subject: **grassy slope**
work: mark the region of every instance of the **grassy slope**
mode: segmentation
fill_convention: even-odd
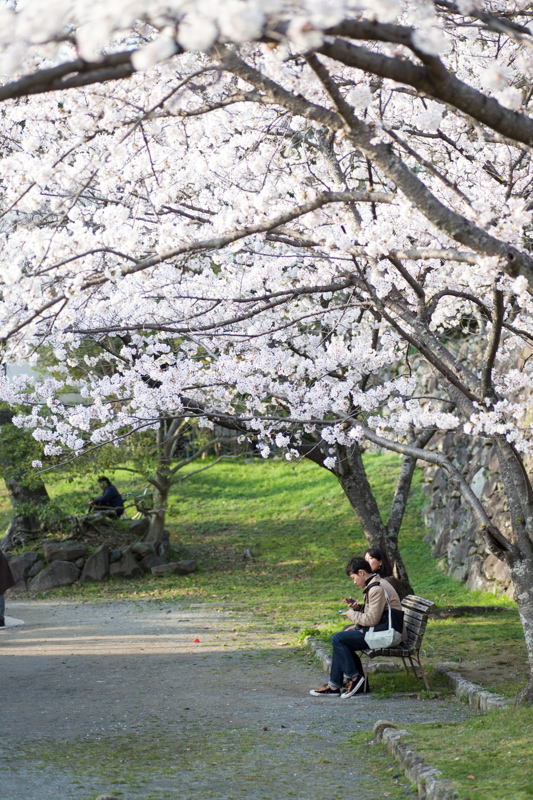
[[[325,640],[342,625],[336,610],[342,607],[342,598],[354,591],[343,570],[350,555],[365,553],[363,533],[334,477],[307,461],[297,465],[272,460],[221,464],[175,487],[168,520],[177,557],[196,557],[201,569],[188,577],[146,578],[132,583],[121,581],[58,590],[48,595],[91,599],[116,597],[188,602],[237,603],[252,607],[259,623],[274,627],[295,643],[301,630],[312,630]],[[515,604],[486,593],[473,593],[437,569],[423,538],[420,510],[423,504],[419,472],[402,529],[401,546],[415,592],[435,600],[438,605],[502,605],[501,613],[430,622],[425,639],[427,661],[474,659],[486,662],[484,681],[486,687],[512,695],[524,681],[526,653]],[[465,725],[447,726],[445,739],[437,728],[412,729],[420,747],[428,747],[431,762],[455,779],[461,794],[479,798],[504,797],[492,791],[503,766],[489,755],[501,732],[498,714]],[[533,721],[533,714],[527,709],[519,726],[504,746],[512,754],[506,762],[505,799],[530,800],[531,794],[518,753],[531,759],[531,747],[523,753],[522,729]],[[70,484],[60,477],[51,478],[49,492],[71,511],[84,512],[88,498],[97,491],[92,475]],[[398,462],[394,456],[370,456],[366,460],[370,481],[379,491],[384,517],[391,502]],[[411,678],[403,675],[379,677],[375,683],[381,692],[416,688]],[[462,736],[469,745],[468,760],[455,761],[455,749]],[[133,485],[117,471],[115,481],[124,492]],[[5,496],[0,507],[0,524],[10,516]],[[253,552],[252,562],[242,556],[246,547]],[[496,668],[498,663],[506,667],[500,674]],[[475,773],[475,782],[466,775]]]

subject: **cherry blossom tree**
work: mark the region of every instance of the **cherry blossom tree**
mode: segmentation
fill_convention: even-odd
[[[5,360],[36,359],[42,344],[52,345],[61,364],[55,376],[33,386],[23,379],[1,385],[3,401],[30,404],[33,412],[19,419],[52,455],[81,450],[159,423],[161,416],[194,415],[208,427],[225,416],[260,442],[265,457],[274,441],[291,459],[314,452],[355,497],[364,495],[359,451],[369,443],[404,455],[403,478],[387,525],[371,504],[361,510],[382,540],[399,513],[417,459],[443,465],[471,507],[489,548],[510,570],[533,671],[533,493],[525,462],[532,448],[530,419],[533,261],[531,255],[532,37],[528,4],[519,2],[376,0],[276,2],[164,3],[153,2],[59,3],[43,14],[39,0],[1,11],[3,137],[0,230],[2,253],[0,328]],[[459,469],[431,444],[438,430],[457,430],[495,443],[510,510],[508,530],[498,530]],[[81,402],[60,402],[67,387],[79,393]],[[99,355],[82,354],[87,339],[101,347]],[[68,369],[82,365],[87,373],[72,382]],[[521,697],[533,701],[533,674]],[[100,361],[107,358],[111,369],[102,375]],[[121,346],[108,348],[109,336]]]

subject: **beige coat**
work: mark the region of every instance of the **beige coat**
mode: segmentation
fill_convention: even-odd
[[[387,605],[383,589],[381,584],[372,588],[375,583],[381,583],[378,575],[364,588],[365,602],[363,611],[356,611],[352,609],[348,609],[345,616],[359,627],[369,627],[377,625],[380,621]],[[385,588],[392,608],[403,610],[401,604],[399,597],[395,589],[387,582],[381,579],[385,584]],[[407,632],[404,624],[402,641],[407,641]]]

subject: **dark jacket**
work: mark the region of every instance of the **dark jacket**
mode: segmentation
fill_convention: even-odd
[[[102,495],[94,499],[94,503],[101,508],[108,508],[124,510],[124,502],[121,495],[113,484],[107,486]]]
[[[11,587],[15,584],[15,581],[8,562],[3,552],[0,549],[0,595],[2,595]]]

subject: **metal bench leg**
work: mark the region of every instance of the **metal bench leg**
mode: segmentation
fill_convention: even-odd
[[[368,683],[368,671],[370,663],[370,659],[367,657],[363,665],[364,685],[364,689],[365,693],[367,691]]]
[[[420,657],[419,650],[415,654],[416,661],[418,666],[418,671],[412,656],[410,653],[408,656],[410,661],[414,676],[419,680],[423,680],[426,690],[429,691],[429,687],[426,675],[421,662]]]
[[[422,680],[423,680],[426,690],[429,691],[429,685],[427,679],[427,677],[421,662],[419,653],[417,653],[417,658],[420,670]]]
[[[412,671],[415,677],[415,678],[420,679],[420,675],[418,674],[416,666],[411,653],[408,656]]]

